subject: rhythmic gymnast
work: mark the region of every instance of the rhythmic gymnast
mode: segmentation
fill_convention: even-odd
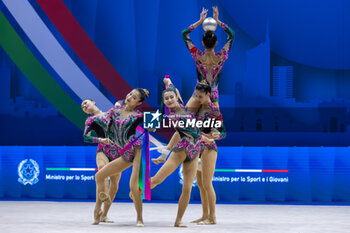
[[[200,163],[198,166],[197,174],[196,176],[201,198],[203,212],[202,217],[191,222],[202,224],[216,224],[215,206],[216,200],[215,191],[212,184],[213,175],[214,175],[217,156],[218,152],[216,143],[210,143],[202,142],[202,144],[200,155]],[[200,103],[200,107],[196,115],[196,119],[205,122],[206,120],[215,119],[215,121],[220,124],[216,127],[201,127],[200,130],[207,138],[216,140],[223,139],[226,135],[225,129],[223,123],[222,116],[218,107],[212,103],[210,98],[211,88],[204,80],[196,85],[195,92],[196,100]]]
[[[232,46],[235,34],[233,30],[225,24],[218,19],[219,13],[217,7],[213,7],[213,17],[217,24],[224,29],[228,36],[224,46],[219,52],[215,52],[215,48],[217,44],[217,37],[213,31],[206,31],[203,35],[202,39],[202,43],[205,47],[205,51],[203,52],[197,48],[189,37],[190,32],[191,32],[201,24],[202,24],[205,19],[207,15],[207,9],[203,9],[200,15],[200,19],[189,27],[182,31],[182,35],[183,39],[195,62],[197,71],[197,84],[203,80],[204,80],[211,86],[211,90],[210,97],[212,102],[218,107],[218,95],[219,97],[218,89],[218,85],[221,72],[223,66],[228,57],[228,54]],[[192,96],[186,106],[191,112],[196,112],[199,107],[199,103],[195,98],[195,92]]]
[[[139,171],[141,155],[141,140],[133,141],[136,137],[136,127],[143,122],[143,113],[134,109],[138,106],[150,95],[146,89],[137,88],[134,89],[126,96],[124,104],[118,104],[108,113],[112,123],[113,141],[117,149],[117,153],[120,154],[120,151],[130,143],[134,144],[129,148],[118,158],[109,163],[96,173],[95,177],[98,196],[101,201],[110,202],[112,197],[106,191],[104,181],[108,176],[116,176],[133,164],[133,168],[130,180],[130,189],[137,214],[137,222],[136,226],[143,227],[142,206],[141,193],[138,186]]]
[[[175,129],[178,132],[181,139],[174,147],[171,154],[166,162],[151,180],[151,188],[155,187],[159,184],[163,182],[165,178],[169,176],[182,162],[183,166],[183,179],[184,179],[181,196],[179,200],[177,215],[174,226],[177,227],[187,227],[182,222],[182,218],[189,202],[193,182],[196,174],[198,161],[198,156],[201,150],[201,141],[204,141],[210,144],[209,139],[201,135],[197,128],[193,127],[178,128]],[[179,121],[181,120],[185,122],[194,118],[194,115],[188,111],[183,105],[179,103],[179,98],[177,90],[171,82],[170,78],[165,78],[164,82],[167,88],[164,90],[162,95],[164,103],[170,110],[169,119],[173,121]]]
[[[85,122],[85,128],[83,136],[85,142],[90,143],[98,143],[96,155],[96,163],[99,170],[101,170],[105,165],[119,157],[115,145],[113,145],[111,138],[113,138],[111,132],[108,128],[110,124],[110,119],[108,116],[108,112],[102,112],[96,105],[94,100],[88,99],[84,99],[81,105],[82,110],[86,113],[90,115]],[[102,202],[96,194],[96,202],[94,212],[94,220],[93,224],[95,225],[101,222],[106,222],[110,223],[114,222],[108,219],[107,214],[112,203],[113,202],[105,202],[103,207],[103,211],[101,211]],[[110,185],[107,178],[104,181],[106,189],[107,189],[109,185],[109,195],[113,201],[117,192],[121,173],[114,176],[110,176]],[[120,105],[118,102],[115,104]]]
[[[219,96],[218,89],[218,85],[221,72],[223,66],[228,57],[228,54],[232,46],[235,34],[233,30],[225,24],[219,20],[219,13],[217,7],[213,7],[213,17],[217,24],[224,29],[228,36],[224,46],[219,52],[215,52],[215,48],[217,44],[217,37],[213,31],[207,31],[203,34],[202,43],[205,48],[204,53],[196,47],[188,35],[203,22],[207,15],[208,10],[203,8],[199,20],[182,31],[182,37],[195,62],[197,73],[197,84],[203,80],[205,80],[211,87],[211,91],[210,96],[211,102],[219,108],[218,97]],[[178,133],[175,132],[166,148],[159,148],[158,151],[162,154],[156,159],[151,160],[156,164],[165,162],[166,158],[173,147],[180,139]],[[194,92],[192,96],[186,104],[187,109],[193,113],[197,112],[200,105],[195,96]]]

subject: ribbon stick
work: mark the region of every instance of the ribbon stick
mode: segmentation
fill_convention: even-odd
[[[127,150],[134,144],[135,144],[135,143],[140,137],[146,133],[146,130],[142,133],[132,141],[125,146],[119,153],[121,155]]]

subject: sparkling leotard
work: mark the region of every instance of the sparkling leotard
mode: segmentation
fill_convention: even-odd
[[[222,23],[221,27],[224,29],[228,36],[228,37],[224,46],[219,52],[215,52],[215,56],[219,58],[219,62],[215,65],[211,67],[206,66],[202,63],[200,58],[207,53],[201,51],[194,45],[192,41],[189,37],[189,33],[195,29],[191,26],[182,31],[182,36],[184,41],[194,60],[196,65],[197,75],[197,83],[201,82],[202,80],[206,80],[211,87],[211,95],[210,97],[212,102],[218,102],[218,85],[219,79],[224,62],[227,60],[229,51],[230,51],[234,38],[235,32],[230,28],[226,24]]]
[[[123,104],[118,106],[113,107],[109,114],[110,119],[113,126],[112,129],[114,138],[113,140],[117,149],[118,154],[123,148],[135,139],[136,135],[136,128],[139,124],[143,122],[143,113],[137,110],[133,112],[126,117],[125,118],[121,115],[122,111],[127,105]],[[129,162],[133,162],[134,158],[134,148],[141,148],[142,144],[140,139],[139,139],[127,150],[121,155],[123,158]]]
[[[221,121],[221,125],[219,128],[203,127],[200,128],[201,132],[205,133],[206,134],[212,133],[213,129],[220,133],[218,138],[217,141],[226,137],[226,133],[223,122],[222,115],[219,109],[216,105],[211,102],[210,102],[206,111],[201,111],[201,107],[198,111],[196,115],[196,119],[198,120],[205,121],[209,119],[214,119],[218,121]],[[217,152],[217,146],[215,142],[210,144],[206,142],[202,141],[203,146],[202,149],[201,154],[205,148],[214,150]]]
[[[172,151],[177,152],[185,150],[186,158],[184,162],[190,161],[197,157],[201,151],[202,145],[200,140],[201,138],[200,130],[195,127],[176,127],[175,129],[179,132],[181,139],[173,148]],[[174,116],[168,120],[175,121],[181,121],[185,122],[190,121],[196,117],[181,104],[180,105],[181,110],[177,111],[169,110],[169,116]],[[172,89],[176,90],[175,86],[171,83],[167,89],[171,88]],[[192,135],[190,136],[187,135]]]
[[[102,151],[110,161],[111,161],[119,157],[119,156],[116,149],[118,149],[113,145],[108,145],[103,143],[99,143],[97,142],[99,138],[109,138],[112,140],[114,137],[110,129],[109,129],[111,121],[110,120],[109,116],[109,112],[107,112],[102,115],[93,115],[88,117],[85,122],[85,128],[83,136],[85,142],[89,143],[98,143],[98,146],[97,148],[97,152],[98,152]]]

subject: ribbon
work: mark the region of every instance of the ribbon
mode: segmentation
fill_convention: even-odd
[[[139,176],[139,187],[143,190],[142,194],[141,199],[151,200],[151,196],[150,169],[150,163],[149,142],[149,133],[150,132],[146,131],[143,141],[142,147],[141,158]]]
[[[121,155],[125,153],[125,151],[129,149],[134,143],[135,145],[135,143],[141,136],[145,134],[147,130],[146,130],[138,136],[132,141],[125,146],[122,150],[120,150],[119,154]]]
[[[132,146],[140,137],[144,135],[142,146],[141,155],[140,167],[139,172],[139,178],[138,183],[139,187],[143,190],[142,194],[141,199],[151,200],[150,176],[150,164],[149,139],[149,131],[145,130],[144,131],[143,133],[142,133],[132,141],[125,146],[119,153],[122,154]]]

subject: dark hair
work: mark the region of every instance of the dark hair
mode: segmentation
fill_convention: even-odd
[[[149,95],[149,91],[146,89],[139,88],[135,88],[135,90],[137,90],[140,94],[140,98],[139,102],[143,102]]]
[[[204,94],[211,93],[211,88],[209,84],[205,81],[202,81],[196,85],[195,90],[197,90],[201,92],[202,92],[206,93]]]
[[[93,102],[95,101],[90,98],[86,98],[82,100],[81,105],[82,105],[84,101],[89,100],[92,102]]]
[[[172,88],[169,88],[165,89],[162,93],[162,98],[163,98],[165,93],[170,92],[174,92],[175,94],[175,96],[177,96],[177,92],[176,89]]]
[[[84,98],[82,102],[84,102],[86,100],[95,101],[90,98],[85,98],[85,100]]]
[[[203,34],[203,38],[202,39],[205,46],[205,48],[206,48],[210,49],[214,47],[217,41],[217,38],[214,32],[212,31],[207,31]]]

